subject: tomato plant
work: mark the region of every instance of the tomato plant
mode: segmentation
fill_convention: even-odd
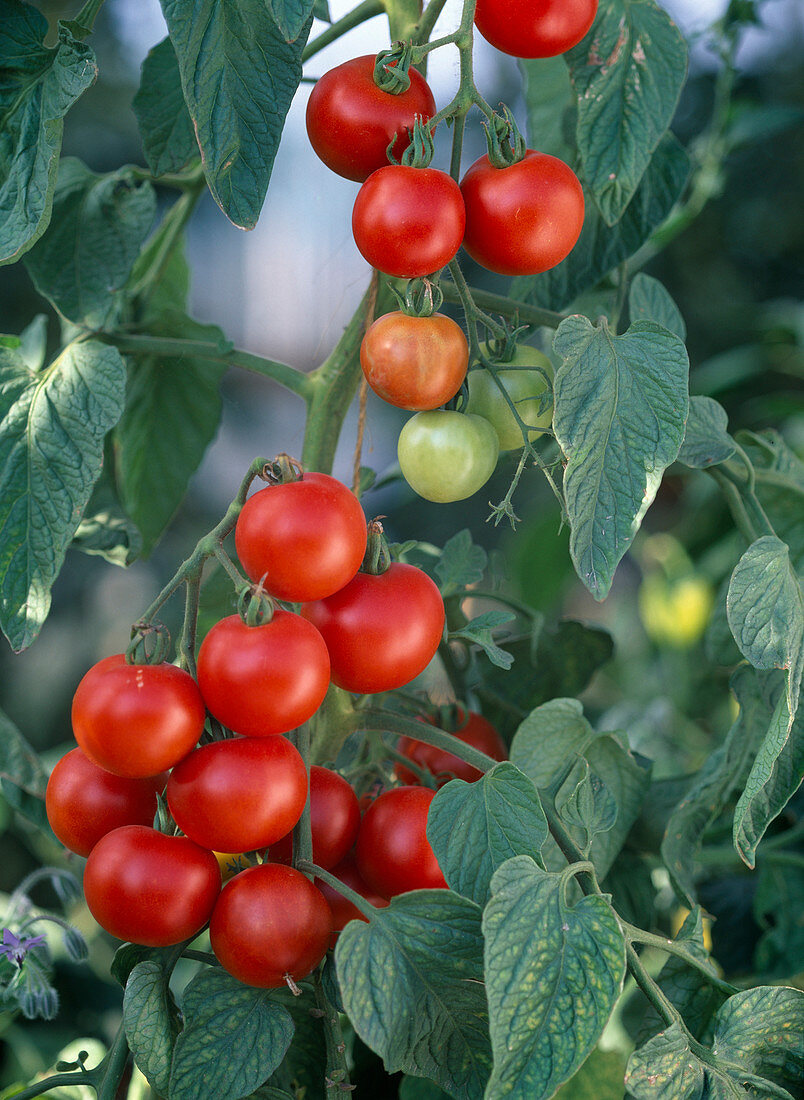
[[[348,179],[363,182],[374,171],[388,164],[387,150],[390,146],[393,157],[400,158],[409,142],[408,134],[418,116],[426,120],[435,113],[435,102],[428,84],[417,70],[409,69],[410,84],[407,90],[394,94],[380,88],[374,80],[375,55],[364,55],[345,62],[328,71],[317,81],[308,100],[306,115],[307,134],[316,153],[331,170]]]
[[[321,880],[316,880],[316,885],[329,903],[333,918],[333,934],[330,943],[333,947],[339,934],[350,920],[366,921],[366,918],[357,907],[334,888]],[[385,908],[389,903],[388,899],[373,891],[364,880],[356,866],[353,856],[348,856],[332,869],[333,875],[348,887],[360,895],[376,908]]]
[[[549,403],[545,410],[541,411],[541,398],[547,389],[553,370],[551,362],[545,354],[531,347],[518,345],[510,360],[497,364],[496,376],[502,387],[498,386],[490,372],[476,369],[471,371],[467,378],[468,395],[467,412],[483,417],[491,423],[497,434],[501,452],[523,447],[523,433],[505,396],[507,392],[522,422],[535,429],[527,432],[528,439],[533,441],[543,433],[538,429],[549,428],[552,420],[552,407]],[[526,370],[522,368],[533,366],[540,370]]]
[[[438,782],[438,786],[442,786],[452,777],[474,783],[484,774],[453,754],[426,743],[407,737],[401,737],[397,746],[399,753],[432,775]],[[480,714],[469,710],[468,714],[459,714],[459,726],[451,731],[461,741],[479,750],[496,761],[507,760],[507,749],[499,733],[490,722]],[[416,785],[418,781],[417,776],[402,764],[397,764],[395,772],[402,783]]]
[[[210,937],[215,955],[226,970],[245,984],[261,988],[270,988],[284,985],[288,976],[297,980],[306,977],[320,962],[328,947],[332,930],[332,913],[322,893],[299,871],[282,865],[266,863],[241,872],[225,885],[215,906],[210,923]]]
[[[435,792],[419,786],[404,786],[385,791],[367,809],[362,820],[355,850],[356,866],[364,881],[381,896],[389,898],[411,890],[431,888],[446,888],[446,882],[426,835],[427,817]]]
[[[329,869],[342,861],[353,846],[360,823],[360,811],[356,794],[348,782],[334,771],[314,764],[310,770],[310,803],[312,847],[312,859],[318,866]],[[288,833],[272,844],[268,857],[271,862],[290,863],[292,854],[292,836]]]
[[[591,27],[597,10],[598,0],[477,0],[474,18],[476,27],[487,41],[500,51],[522,58],[545,58],[566,52],[578,43]]]
[[[361,343],[360,360],[363,373],[369,385],[383,400],[397,407],[414,411],[434,409],[450,400],[458,391],[465,377],[469,359],[468,345],[462,330],[452,319],[438,313],[422,317],[407,316],[403,311],[394,311],[379,318],[369,327]]]
[[[466,414],[448,410],[418,413],[409,419],[401,430],[398,443],[398,456],[401,469],[407,483],[424,499],[442,503],[462,500],[474,494],[488,481],[496,466],[499,449],[497,435],[489,420],[470,413]]]

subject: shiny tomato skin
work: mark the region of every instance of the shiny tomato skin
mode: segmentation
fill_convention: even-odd
[[[523,159],[505,168],[495,168],[484,154],[468,169],[461,182],[466,212],[466,229],[463,245],[470,256],[487,269],[506,275],[523,275],[540,273],[557,265],[569,254],[580,236],[584,217],[584,199],[581,184],[571,168],[558,158],[529,149]]]
[[[78,747],[67,752],[55,765],[48,780],[45,796],[47,817],[53,831],[65,847],[81,856],[88,856],[95,844],[108,832],[126,825],[152,825],[157,808],[157,794],[163,790],[168,778],[167,773],[149,777],[132,779],[113,774],[95,764]]]
[[[434,410],[417,413],[406,422],[400,432],[397,449],[402,474],[413,490],[424,499],[441,503],[455,502],[473,495],[488,481],[495,469],[499,451],[498,435],[492,425],[482,417],[453,410]]]
[[[417,115],[425,120],[435,114],[436,105],[428,84],[418,71],[412,68],[408,70],[411,83],[409,89],[397,95],[381,90],[374,82],[375,55],[364,55],[350,60],[328,71],[315,84],[309,98],[306,113],[307,132],[316,154],[331,170],[350,180],[362,182],[374,171],[388,164],[387,148],[394,139],[393,154],[398,160],[409,144],[408,131],[412,129]]]
[[[445,616],[443,601],[436,585],[422,570],[404,563],[392,563],[386,572],[376,576],[360,572],[344,589],[329,598],[304,605],[301,612],[320,631],[330,653],[332,682],[349,691],[364,693],[376,693],[402,687],[423,671],[434,655],[442,638]]]
[[[365,552],[367,536],[365,518],[359,502],[349,488],[335,478],[322,473],[305,473],[300,480],[264,487],[246,501],[236,524],[235,539],[238,556],[248,576],[254,581],[264,580],[265,590],[282,601],[300,602],[326,597],[347,584],[359,569]]]
[[[569,50],[583,38],[591,26],[597,10],[598,0],[477,0],[474,19],[476,27],[487,41],[498,50],[519,58],[540,58],[556,56]]]
[[[456,255],[464,235],[465,219],[464,203],[458,185],[447,173],[431,168],[416,168],[403,165],[389,165],[375,171],[361,187],[353,207],[352,226],[356,246],[370,265],[389,275],[409,279],[437,272]]]
[[[200,846],[219,852],[240,853],[266,848],[292,829],[301,815],[307,799],[307,772],[301,755],[285,737],[274,736],[267,738],[233,738],[204,745],[194,750],[174,768],[167,785],[167,800],[170,811],[179,828]]]
[[[143,826],[133,825],[117,829],[101,838],[91,851],[84,872],[84,891],[88,907],[98,923],[117,938],[152,947],[168,946],[193,937],[209,920],[220,892],[221,878],[218,863],[213,853],[200,847],[186,837],[168,836]]]
[[[368,921],[362,912],[334,888],[317,878],[314,883],[329,903],[333,917],[333,932],[330,946],[334,948],[338,935],[350,920]],[[350,855],[332,869],[332,874],[347,886],[363,897],[376,908],[388,907],[389,901],[371,889],[360,874],[352,855]]]
[[[439,312],[427,317],[409,316],[399,310],[380,316],[369,328],[362,341],[360,352],[361,367],[369,385],[383,400],[397,407],[414,411],[434,409],[450,400],[461,386],[468,366],[469,350],[465,335],[457,323]]]
[[[206,715],[204,703],[196,683],[188,673],[169,663],[153,665],[128,665],[122,653],[105,658],[93,666],[80,681],[72,702],[72,722],[75,738],[83,752],[99,766],[117,775],[133,779],[154,776],[170,768],[192,749],[201,735]]]
[[[419,786],[404,786],[391,789],[378,796],[363,816],[355,850],[355,861],[359,872],[368,885],[382,896],[389,898],[414,889],[443,888],[447,885],[426,835],[427,816],[435,791]]]
[[[482,772],[450,752],[403,735],[398,742],[398,751],[420,767],[425,769],[437,778],[437,786],[443,786],[452,776],[473,783],[482,777]],[[465,725],[451,732],[455,737],[498,761],[506,760],[508,755],[506,746],[497,730],[482,715],[470,711]],[[415,785],[419,783],[418,777],[403,765],[397,764],[395,770],[398,777],[402,782]]]
[[[335,771],[313,764],[310,770],[310,806],[313,855],[313,862],[326,870],[340,863],[353,846],[360,824],[360,810],[357,797],[351,785]],[[290,864],[292,856],[292,834],[288,832],[272,844],[267,858],[271,862]]]
[[[236,978],[245,984],[261,988],[276,988],[284,985],[286,974],[298,981],[311,972],[327,952],[332,931],[332,913],[324,896],[304,875],[292,868],[272,863],[265,863],[239,873],[224,886],[211,918],[210,935],[213,951],[223,967]]]
[[[229,616],[216,623],[207,634],[199,650],[197,663],[198,683],[207,707],[222,724],[245,737],[259,737],[288,732],[309,719],[322,703],[329,684],[329,657],[323,639],[301,616],[277,608],[270,622],[254,627],[246,626],[237,615]]]

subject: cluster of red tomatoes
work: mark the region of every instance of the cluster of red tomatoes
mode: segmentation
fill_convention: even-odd
[[[102,659],[82,678],[73,699],[72,720],[77,746],[58,762],[47,785],[46,806],[52,829],[66,847],[87,858],[83,882],[88,906],[99,923],[116,937],[149,946],[164,946],[190,939],[209,921],[212,947],[221,964],[244,983],[268,987],[305,976],[320,961],[338,930],[359,912],[332,889],[311,880],[291,866],[293,832],[309,796],[314,860],[377,905],[406,889],[446,885],[425,836],[427,811],[434,792],[414,784],[389,790],[373,801],[362,822],[357,796],[347,781],[334,771],[314,766],[309,775],[299,751],[284,735],[312,717],[332,681],[354,692],[379,692],[402,686],[422,671],[436,651],[444,628],[444,607],[436,585],[416,567],[393,563],[381,573],[358,572],[367,546],[367,526],[358,500],[343,484],[325,474],[298,475],[260,490],[245,502],[235,530],[240,563],[256,584],[250,601],[262,614],[226,617],[213,626],[199,648],[197,680],[175,664],[131,664],[122,653]],[[417,764],[461,773],[461,761],[419,757],[414,743],[404,749]],[[161,792],[177,829],[168,834],[153,827]],[[206,728],[208,712],[225,728],[225,738],[210,741]],[[275,605],[275,599],[301,605],[301,614]],[[221,868],[240,869],[222,888]],[[271,594],[272,613],[264,615],[264,591]]]

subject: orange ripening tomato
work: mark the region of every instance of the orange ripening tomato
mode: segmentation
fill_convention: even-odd
[[[435,313],[428,317],[409,316],[399,310],[379,317],[368,329],[361,344],[360,359],[364,375],[371,389],[391,405],[413,411],[432,410],[450,400],[460,388],[468,368],[469,350],[465,335],[457,323],[443,314]]]

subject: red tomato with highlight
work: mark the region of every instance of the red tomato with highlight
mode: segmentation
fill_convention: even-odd
[[[299,752],[285,737],[277,736],[268,738],[235,738],[204,745],[192,752],[174,768],[167,785],[168,806],[176,823],[185,834],[202,847],[226,853],[241,853],[268,847],[293,828],[299,819],[306,803],[308,783],[306,767]]]
[[[335,946],[338,934],[350,920],[368,921],[362,912],[334,888],[316,878],[315,884],[329,903],[333,917],[333,933],[331,939],[331,948]],[[376,908],[388,907],[389,901],[371,889],[359,873],[353,856],[349,856],[332,869],[332,874],[347,886],[363,897]]]
[[[487,269],[506,275],[525,275],[543,272],[557,265],[569,254],[579,237],[584,221],[584,199],[581,184],[569,166],[555,157],[528,149],[523,160],[504,168],[494,168],[487,155],[481,156],[468,170],[460,183],[466,210],[466,229],[463,245],[470,256]]]
[[[80,681],[72,702],[72,722],[75,738],[83,752],[99,766],[117,775],[132,778],[155,776],[173,766],[193,748],[201,734],[206,716],[205,706],[197,685],[188,673],[171,664],[143,665],[128,665],[122,653],[105,658],[92,667]]]
[[[464,201],[457,183],[447,173],[431,168],[416,168],[403,165],[389,165],[374,172],[361,187],[353,208],[352,227],[356,245],[369,264],[388,275],[409,279],[437,272],[456,255],[464,235],[465,221]]]
[[[357,797],[351,785],[338,773],[324,767],[313,765],[310,770],[310,804],[313,862],[326,870],[340,863],[353,846],[360,824],[360,810]],[[272,845],[268,857],[271,862],[290,864],[292,856],[292,834],[289,832]]]
[[[594,20],[599,0],[477,0],[474,19],[476,27],[488,42],[502,52],[521,58],[540,58],[556,56],[569,50],[585,36]]]
[[[399,310],[379,317],[368,329],[362,341],[360,352],[361,367],[369,385],[383,400],[397,407],[415,411],[434,409],[450,400],[460,388],[468,368],[469,350],[465,335],[457,323],[443,314],[435,313],[428,317],[409,316]]]
[[[185,837],[168,836],[147,827],[132,825],[114,830],[101,838],[91,851],[84,872],[84,891],[88,907],[96,920],[104,929],[119,939],[153,947],[168,946],[192,938],[209,920],[220,891],[221,876],[216,856]]]
[[[366,522],[360,503],[350,489],[335,478],[319,473],[305,473],[301,479],[262,489],[247,500],[237,521],[235,535],[237,554],[248,576],[255,582],[264,578],[265,591],[282,600],[300,602],[327,597],[347,584],[359,569],[365,552],[367,537]]]
[[[363,693],[376,693],[402,687],[423,671],[434,655],[442,638],[445,616],[443,601],[436,585],[423,571],[405,563],[393,563],[386,572],[379,575],[360,573],[341,591],[326,599],[306,604],[301,612],[321,633],[330,655],[332,681],[346,690]]]
[[[348,179],[362,182],[374,171],[388,164],[387,148],[394,140],[393,155],[398,160],[409,144],[408,130],[412,130],[417,116],[425,120],[435,114],[436,105],[428,84],[418,71],[409,68],[410,87],[399,95],[383,91],[374,82],[375,55],[365,55],[350,60],[328,71],[315,84],[309,98],[306,113],[307,132],[315,152],[331,170]]]
[[[167,773],[140,779],[132,779],[112,774],[94,763],[78,747],[67,753],[57,762],[50,775],[45,794],[45,803],[48,820],[54,833],[64,846],[81,856],[87,856],[102,836],[115,829],[127,825],[152,825],[157,808],[157,794],[163,790],[168,778]]]
[[[207,707],[222,724],[245,737],[258,737],[288,732],[309,719],[324,699],[329,683],[329,659],[325,643],[313,626],[300,616],[277,608],[270,622],[250,628],[236,614],[222,619],[211,628],[200,647],[197,663],[198,683]]]
[[[431,888],[446,888],[447,884],[426,835],[427,817],[435,792],[419,786],[405,786],[389,790],[379,795],[363,816],[355,850],[355,862],[360,873],[369,886],[383,896],[389,898],[414,889]]]
[[[242,983],[261,988],[283,987],[287,975],[298,981],[314,969],[327,951],[332,931],[332,912],[322,893],[299,871],[282,865],[266,863],[239,873],[224,886],[211,918],[210,935],[213,951],[223,967]]]
[[[398,751],[419,766],[438,778],[438,787],[443,786],[452,776],[472,783],[479,780],[483,773],[450,752],[403,735],[398,742]],[[455,737],[498,761],[506,760],[508,755],[506,746],[497,730],[481,715],[470,711],[464,727],[450,731]],[[418,784],[418,776],[399,763],[395,768],[398,778],[407,784]]]

